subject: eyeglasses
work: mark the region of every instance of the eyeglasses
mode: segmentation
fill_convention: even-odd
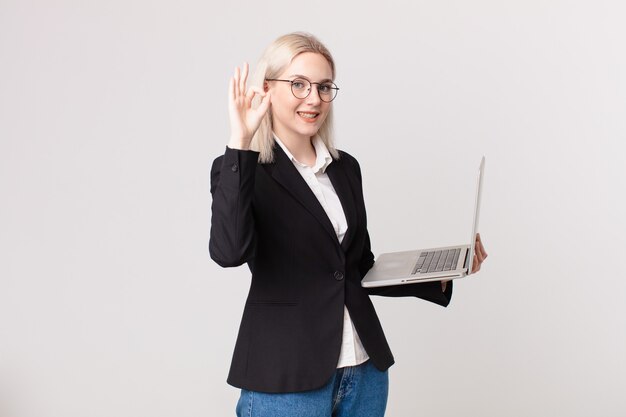
[[[297,78],[293,80],[279,79],[266,79],[266,81],[278,81],[291,83],[291,91],[294,96],[299,99],[304,99],[310,95],[312,88],[312,84],[316,84],[319,97],[323,102],[332,102],[336,97],[339,89],[333,82],[311,82],[307,79]]]

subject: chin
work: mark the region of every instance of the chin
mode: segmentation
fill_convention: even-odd
[[[319,129],[308,129],[310,130],[302,131],[301,134],[305,136],[311,137],[316,136],[319,131]]]
[[[304,132],[314,132],[311,134],[317,134],[317,133],[323,124],[323,122],[317,122],[319,123],[309,124],[303,126],[302,125],[300,130]]]

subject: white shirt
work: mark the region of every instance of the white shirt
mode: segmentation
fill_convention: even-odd
[[[290,159],[312,191],[326,213],[334,229],[340,244],[347,230],[347,221],[341,203],[333,186],[325,170],[333,160],[326,146],[318,135],[313,137],[312,142],[316,152],[316,163],[311,167],[297,161],[280,139],[274,134],[276,141]],[[342,343],[337,368],[359,365],[369,359],[350,317],[348,310],[344,304],[344,311]]]

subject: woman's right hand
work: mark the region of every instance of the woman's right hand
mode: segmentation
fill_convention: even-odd
[[[270,103],[270,93],[255,87],[246,88],[246,84],[249,68],[248,64],[244,62],[243,72],[236,66],[234,76],[230,78],[229,85],[229,115],[231,131],[231,135],[228,147],[235,149],[241,149],[245,150],[249,149],[251,140],[268,110]],[[262,97],[260,104],[257,108],[252,108],[252,102],[256,94]]]

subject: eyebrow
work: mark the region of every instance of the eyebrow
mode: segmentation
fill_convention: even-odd
[[[310,82],[311,80],[307,77],[303,75],[299,74],[293,74],[289,77],[303,78],[309,81]],[[328,78],[318,81],[321,83],[326,82],[333,82],[333,80]]]

